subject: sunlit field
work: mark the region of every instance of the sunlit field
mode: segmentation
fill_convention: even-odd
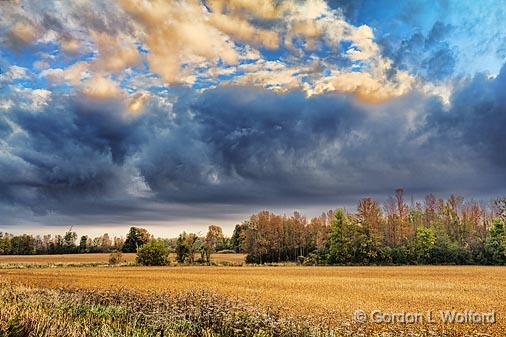
[[[93,264],[107,264],[110,256],[108,253],[88,253],[86,254],[69,254],[47,255],[0,255],[0,266],[17,265],[59,265],[72,264],[70,265]],[[245,254],[212,254],[211,261],[218,263],[242,264],[245,258]],[[127,262],[131,262],[135,261],[136,253],[123,253],[121,256],[122,261]],[[175,261],[175,254],[170,254],[169,257],[171,261]]]
[[[306,267],[288,266],[266,267],[222,267],[189,266],[185,267],[142,267],[6,269],[0,271],[0,279],[38,288],[130,289],[145,292],[162,292],[183,293],[190,290],[203,289],[230,298],[236,298],[251,304],[258,304],[264,308],[276,308],[286,317],[302,317],[335,327],[350,323],[352,315],[358,308],[368,312],[376,309],[385,312],[423,312],[432,311],[439,316],[439,310],[448,310],[484,312],[495,311],[497,323],[493,324],[427,324],[427,329],[451,334],[486,333],[499,336],[506,328],[504,317],[506,313],[506,268],[481,266],[413,266],[391,267]],[[366,327],[375,331],[393,329],[393,325],[368,323]],[[419,324],[400,326],[401,331],[424,331]],[[363,325],[357,328],[364,329]]]

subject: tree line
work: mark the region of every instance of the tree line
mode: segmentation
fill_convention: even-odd
[[[329,211],[309,220],[297,211],[288,216],[265,211],[258,212],[242,223],[235,226],[232,237],[226,237],[220,226],[210,225],[206,235],[184,232],[174,239],[155,239],[145,228],[131,227],[124,240],[120,238],[111,238],[106,234],[94,239],[82,236],[77,244],[77,234],[69,230],[64,235],[35,237],[26,234],[17,236],[0,233],[0,254],[43,254],[109,252],[113,251],[138,252],[141,248],[155,256],[163,249],[163,255],[174,252],[179,263],[210,263],[210,255],[215,252],[233,252],[246,254],[246,262],[258,264],[292,262],[308,265],[429,264],[506,264],[506,198],[498,199],[489,206],[454,195],[445,200],[429,194],[420,202],[408,204],[404,199],[404,191],[400,188],[382,205],[373,198],[360,199],[354,212],[349,212],[343,209]]]
[[[398,188],[394,195],[387,200],[383,207],[373,198],[364,198],[359,201],[355,212],[348,212],[343,209],[328,212],[310,220],[296,212],[292,216],[280,215],[265,211],[252,215],[249,220],[236,227],[233,236],[235,250],[247,252],[247,262],[264,263],[294,261],[304,264],[316,265],[377,264],[499,264],[504,265],[506,261],[506,198],[496,200],[491,206],[484,206],[474,201],[465,202],[463,198],[452,194],[447,200],[438,199],[432,194],[427,195],[423,201],[408,206],[404,199],[404,191]]]
[[[124,239],[120,237],[111,237],[106,233],[101,236],[93,238],[86,235],[80,237],[79,242],[77,233],[70,229],[62,235],[39,235],[35,236],[26,234],[18,235],[14,235],[0,232],[0,255],[29,255],[64,254],[87,253],[108,253],[114,251],[121,250],[124,244]]]

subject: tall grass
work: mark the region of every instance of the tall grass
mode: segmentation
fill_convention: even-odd
[[[180,294],[143,294],[131,291],[100,291],[76,289],[38,289],[3,283],[0,287],[0,336],[19,337],[29,336],[50,337],[134,336],[139,337],[147,336],[210,337],[226,337],[309,336],[322,336],[324,331],[308,325],[283,319],[277,313],[267,311],[205,291],[193,291]],[[333,334],[328,330],[328,337]]]
[[[0,337],[175,337],[300,337],[375,336],[379,337],[410,336],[452,336],[479,335],[472,332],[455,331],[451,328],[437,329],[428,329],[422,326],[376,326],[355,324],[344,321],[340,325],[330,328],[320,322],[302,318],[291,318],[280,315],[276,310],[268,310],[207,291],[191,291],[183,293],[144,293],[128,290],[56,289],[31,288],[12,283],[0,283]]]

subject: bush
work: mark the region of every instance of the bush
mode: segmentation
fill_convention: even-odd
[[[169,264],[168,255],[169,257],[169,249],[163,241],[157,240],[153,240],[139,248],[137,251],[137,255],[136,259],[137,263],[147,266],[163,266]]]
[[[109,256],[109,264],[112,265],[116,265],[122,262],[123,262],[122,257],[122,253],[120,252],[112,252]]]

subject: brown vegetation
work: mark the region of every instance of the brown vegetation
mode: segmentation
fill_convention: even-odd
[[[123,288],[145,291],[172,291],[178,293],[198,289],[204,289],[229,297],[239,298],[245,302],[259,304],[265,308],[272,307],[280,308],[282,314],[288,317],[301,317],[317,321],[323,324],[340,326],[349,321],[353,312],[358,309],[369,311],[376,309],[393,312],[405,311],[418,312],[435,311],[449,309],[485,312],[496,310],[498,323],[489,325],[435,324],[428,328],[455,333],[482,332],[499,336],[506,328],[504,317],[506,313],[506,267],[466,266],[415,266],[393,267],[297,267],[293,266],[263,267],[190,267],[154,267],[83,268],[29,269],[0,270],[0,279],[19,282],[30,286],[56,288],[64,287],[100,289]],[[391,326],[371,325],[370,329],[376,330],[391,329]],[[413,325],[402,328],[420,331],[423,326]]]

